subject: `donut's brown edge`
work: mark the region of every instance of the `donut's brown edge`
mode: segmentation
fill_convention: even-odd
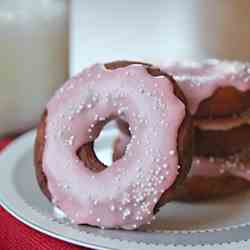
[[[197,111],[195,115],[196,118],[212,118],[210,119],[232,116],[236,114],[239,114],[246,111],[250,108],[250,90],[244,92],[237,89],[231,86],[226,86],[228,87],[221,87],[216,90],[212,95],[212,96],[208,98],[201,102]]]
[[[47,178],[44,173],[43,170],[43,156],[45,143],[46,137],[45,139],[46,131],[47,115],[47,111],[46,109],[41,118],[41,120],[37,128],[37,132],[36,136],[34,154],[34,162],[35,170],[37,181],[41,190],[48,199],[51,200],[51,195],[48,188]]]
[[[181,167],[179,170],[179,174],[173,186],[163,194],[157,205],[156,204],[155,212],[163,205],[170,200],[173,199],[173,195],[175,192],[176,188],[185,178],[190,168],[192,160],[193,146],[193,130],[191,117],[188,111],[186,109],[186,114],[178,133],[178,148],[179,164]],[[37,133],[35,145],[35,154],[34,159],[37,179],[40,187],[42,191],[49,200],[51,200],[51,195],[48,189],[48,185],[46,176],[43,172],[43,155],[45,143],[46,128],[47,118],[47,110],[43,115],[40,123],[37,129]],[[153,76],[157,76],[162,75],[168,78],[172,82],[174,87],[174,91],[177,97],[181,99],[184,104],[187,105],[187,103],[183,94],[177,85],[174,79],[165,73],[160,71],[160,69],[152,67],[150,64],[137,62],[133,61],[118,61],[106,64],[105,65],[106,68],[111,70],[116,69],[121,67],[125,67],[131,64],[141,64],[145,66],[149,74]],[[84,145],[85,148],[84,153],[81,158],[88,166],[90,162],[94,160],[98,164],[100,164],[99,168],[103,168],[103,166],[98,160],[93,150],[93,143],[89,143],[88,145]]]

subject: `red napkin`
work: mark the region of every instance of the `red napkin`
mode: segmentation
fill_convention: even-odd
[[[35,250],[33,249],[42,250],[84,250],[88,249],[72,245],[56,239],[50,237],[40,233],[30,228],[18,221],[4,210],[4,209],[0,207],[0,250]],[[7,146],[11,142],[10,138],[0,141],[0,150]]]

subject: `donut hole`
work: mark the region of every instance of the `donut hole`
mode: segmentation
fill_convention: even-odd
[[[101,132],[97,138],[94,143],[94,151],[98,160],[108,167],[112,165],[113,147],[114,144],[117,137],[119,133],[119,129],[117,128],[115,124],[115,120],[108,122],[103,128]]]
[[[115,124],[117,119],[113,119],[105,123],[100,132],[99,135],[94,141],[87,144],[83,145],[78,149],[77,154],[79,158],[83,163],[84,161],[84,165],[93,172],[99,172],[103,171],[108,167],[112,165],[113,150],[113,146],[117,137],[118,137],[119,131]]]

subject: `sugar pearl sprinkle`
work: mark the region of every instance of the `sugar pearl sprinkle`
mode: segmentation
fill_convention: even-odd
[[[168,187],[169,180],[174,178],[169,174],[174,173],[173,168],[178,169],[177,164],[173,165],[177,158],[176,148],[169,147],[168,154],[163,153],[156,142],[161,140],[162,132],[169,128],[168,124],[170,107],[166,104],[166,91],[162,91],[166,84],[166,78],[149,77],[147,72],[145,77],[142,80],[140,74],[145,74],[145,70],[141,66],[137,67],[129,67],[123,71],[126,76],[126,80],[120,81],[118,79],[111,92],[109,88],[104,87],[100,83],[97,88],[97,82],[107,79],[108,74],[112,74],[112,71],[100,69],[96,66],[93,70],[88,69],[85,74],[79,75],[74,78],[72,83],[68,83],[58,91],[57,98],[65,98],[64,102],[64,109],[59,108],[59,112],[55,115],[55,119],[50,122],[51,128],[57,131],[56,135],[58,139],[62,138],[66,148],[75,148],[78,143],[78,138],[75,133],[74,122],[82,120],[86,120],[86,135],[83,139],[87,142],[94,140],[97,124],[108,120],[109,115],[121,117],[130,124],[131,139],[126,148],[125,156],[111,168],[112,172],[110,183],[107,184],[107,190],[112,190],[111,194],[106,194],[108,198],[101,195],[95,189],[95,185],[100,182],[99,176],[95,173],[86,177],[86,182],[93,187],[94,191],[90,190],[87,192],[90,196],[82,195],[83,202],[89,215],[92,224],[100,226],[105,223],[106,219],[103,215],[106,214],[120,220],[118,227],[126,226],[134,229],[142,224],[149,223],[154,219],[153,210],[162,195]],[[58,187],[66,193],[70,193],[77,188],[80,182],[76,177],[72,185],[63,185]],[[69,169],[73,169],[73,166],[79,166],[83,163],[78,161],[73,163],[62,163]],[[138,151],[141,147],[145,147],[145,156],[143,153],[143,158],[137,158]],[[66,99],[69,94],[75,92],[76,97],[74,101]],[[133,169],[124,167],[126,162],[131,162],[133,159]],[[80,212],[75,214],[75,221],[83,217]],[[134,100],[138,100],[138,107],[133,107],[131,104]],[[131,179],[133,173],[134,179],[127,184],[124,180]],[[81,86],[81,82],[86,82],[86,84]],[[128,82],[131,86],[124,85]],[[145,134],[140,132],[145,130]],[[115,191],[111,187],[116,187]],[[139,80],[136,78],[138,73]],[[109,168],[105,171],[110,171]]]

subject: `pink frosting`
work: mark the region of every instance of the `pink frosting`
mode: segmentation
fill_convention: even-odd
[[[55,95],[47,105],[48,114],[46,132],[46,141],[43,160],[43,170],[47,177],[49,190],[52,196],[53,203],[61,209],[74,223],[95,225],[100,227],[134,229],[145,223],[150,223],[153,218],[153,209],[163,193],[172,186],[178,174],[178,165],[177,142],[178,130],[185,116],[185,105],[173,94],[173,86],[164,76],[154,77],[149,74],[142,65],[136,64],[114,70],[107,70],[104,65],[96,64],[85,70],[67,82]],[[80,146],[94,140],[98,135],[100,131],[95,125],[99,122],[115,116],[121,117],[129,123],[132,136],[123,158],[115,162],[103,171],[98,173],[93,172],[85,166],[83,162],[78,159],[76,152]]]
[[[237,176],[249,181],[250,181],[250,148],[246,149],[240,153],[231,156],[226,158],[217,158],[209,157],[211,158],[196,157],[194,158],[191,170],[189,173],[189,176],[193,176],[214,177],[218,177],[225,174],[230,175]]]
[[[179,84],[180,87],[183,91],[187,98],[190,111],[194,115],[198,108],[200,103],[204,100],[212,96],[216,89],[220,87],[232,86],[242,92],[250,90],[250,64],[246,64],[238,62],[222,61],[212,59],[201,62],[169,62],[161,66],[163,70],[172,75]]]

